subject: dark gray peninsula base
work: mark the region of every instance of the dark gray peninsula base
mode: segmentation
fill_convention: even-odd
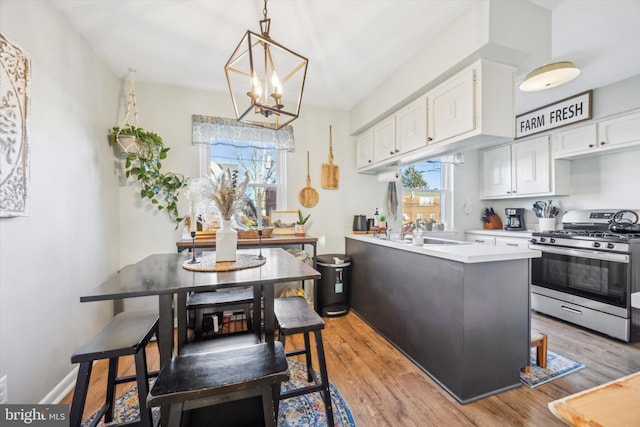
[[[350,302],[353,310],[421,368],[460,402],[466,404],[520,386],[519,370],[528,363],[530,333],[528,259],[516,259],[466,263],[367,242],[362,239],[346,238],[346,252],[352,259],[352,277]]]

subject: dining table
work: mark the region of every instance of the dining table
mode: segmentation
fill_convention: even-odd
[[[161,367],[168,362],[187,343],[187,313],[186,306],[188,294],[192,292],[212,291],[217,289],[242,286],[252,286],[254,292],[253,319],[262,319],[264,341],[274,341],[275,317],[274,311],[275,285],[279,283],[320,279],[320,273],[307,263],[303,262],[281,248],[263,248],[261,249],[238,249],[238,255],[254,257],[264,256],[264,263],[258,266],[227,271],[194,271],[186,269],[191,261],[202,259],[215,254],[215,252],[203,251],[149,255],[136,263],[125,266],[103,283],[81,295],[80,302],[116,300],[148,296],[158,296],[159,330],[158,337]],[[177,323],[177,339],[174,347],[174,327]],[[253,320],[255,327],[260,328],[261,322]],[[263,303],[261,311],[260,299]]]

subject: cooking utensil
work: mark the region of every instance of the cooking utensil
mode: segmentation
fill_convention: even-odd
[[[640,233],[640,224],[638,224],[639,216],[635,211],[629,210],[620,210],[613,215],[609,227],[609,231],[616,233]],[[633,219],[625,217],[625,213],[630,213]]]
[[[329,149],[329,163],[323,163],[322,166],[321,187],[327,189],[337,189],[339,180],[339,167],[333,164],[333,160],[334,158],[332,150],[332,127],[330,124],[329,129],[329,140],[330,144]]]
[[[317,190],[311,187],[311,183],[309,171],[309,151],[307,151],[307,177],[306,186],[300,191],[299,196],[299,201],[302,206],[309,208],[314,206],[317,204],[319,197]]]

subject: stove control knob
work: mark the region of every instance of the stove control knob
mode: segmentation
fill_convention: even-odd
[[[540,242],[545,242],[546,240],[546,238],[544,237],[540,237]]]
[[[595,248],[598,248],[602,245],[598,242],[595,242],[591,245]]]
[[[554,238],[550,238],[550,243],[555,243],[555,239]]]
[[[615,244],[613,243],[607,243],[607,248],[609,249],[613,249],[615,248]]]

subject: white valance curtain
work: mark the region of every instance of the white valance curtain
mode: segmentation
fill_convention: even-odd
[[[285,126],[279,130],[275,130],[251,125],[239,122],[235,119],[231,119],[198,115],[192,115],[192,140],[193,144],[228,145],[236,147],[274,148],[277,150],[285,150],[291,152],[295,150],[293,127],[290,125]]]

